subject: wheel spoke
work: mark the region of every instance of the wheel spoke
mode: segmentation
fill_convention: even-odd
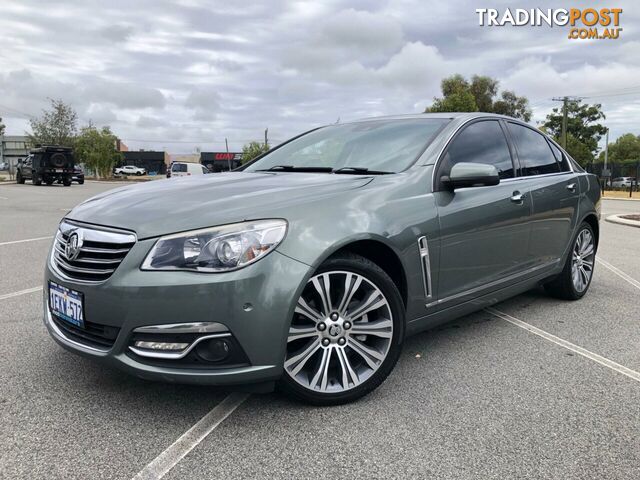
[[[322,314],[311,307],[307,303],[301,296],[298,300],[295,310],[295,312],[304,316],[308,319],[316,323],[322,318]]]
[[[593,244],[589,244],[582,252],[581,250],[581,256],[583,259],[592,255],[593,255],[594,251],[594,247]]]
[[[580,267],[580,275],[581,273],[582,284],[583,288],[587,285],[590,277],[590,275],[584,267]]]
[[[323,306],[323,312],[324,316],[328,316],[332,310],[332,304],[330,294],[330,282],[329,275],[330,274],[327,273],[317,276],[312,279],[312,283],[319,295],[320,295]],[[322,279],[322,282],[319,280]]]
[[[378,363],[384,359],[384,355],[356,339],[352,337],[349,341],[348,345],[365,360],[369,367],[373,369],[377,369]]]
[[[345,281],[344,293],[339,305],[338,310],[341,314],[345,314],[346,310],[353,296],[360,286],[362,282],[362,277],[347,273]]]
[[[372,322],[360,323],[353,323],[350,333],[352,335],[372,335],[384,338],[391,338],[393,334],[392,329],[393,324],[391,320],[387,319],[381,319]]]
[[[331,346],[323,350],[322,357],[316,373],[310,383],[310,386],[315,389],[316,387],[320,387],[320,390],[324,391],[327,389],[328,379],[328,373],[331,356],[334,348]]]
[[[592,237],[590,233],[587,230],[583,231],[582,244],[580,249],[582,257],[583,255],[584,257],[584,251],[591,245],[591,241]]]
[[[285,368],[290,371],[291,375],[294,376],[298,374],[308,361],[315,353],[320,347],[320,343],[319,339],[315,339],[300,353],[292,357],[285,362]]]
[[[347,316],[355,320],[361,317],[371,311],[381,307],[387,304],[386,300],[379,290],[376,289],[361,305],[356,308],[353,312],[347,313]]]
[[[304,338],[306,338],[318,336],[318,332],[315,326],[309,327],[295,327],[291,326],[289,330],[288,342],[290,342]]]
[[[358,375],[353,369],[344,348],[337,348],[336,353],[341,366],[342,374],[342,385],[345,389],[351,386],[355,386],[359,385],[360,381]]]

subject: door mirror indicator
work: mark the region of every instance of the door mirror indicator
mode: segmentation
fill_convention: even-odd
[[[441,182],[446,186],[452,189],[470,187],[489,186],[498,185],[500,181],[499,174],[495,166],[488,164],[460,162],[452,166],[449,176],[441,176]]]

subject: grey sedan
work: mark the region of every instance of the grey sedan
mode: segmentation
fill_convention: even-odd
[[[75,207],[60,223],[45,271],[44,320],[53,338],[66,349],[126,370],[142,378],[269,390],[277,387],[312,404],[337,404],[355,400],[379,386],[394,368],[406,337],[543,284],[554,297],[579,300],[588,290],[593,274],[599,233],[600,188],[595,176],[585,173],[569,155],[537,129],[509,117],[455,113],[374,118],[318,128],[294,138],[233,172],[127,186],[97,196]]]

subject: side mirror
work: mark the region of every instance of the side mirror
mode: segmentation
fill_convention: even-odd
[[[451,169],[449,176],[441,176],[441,182],[452,189],[468,187],[491,186],[499,184],[500,180],[498,171],[494,165],[477,163],[470,163],[462,162],[454,165]]]

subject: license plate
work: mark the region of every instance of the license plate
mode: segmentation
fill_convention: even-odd
[[[83,304],[83,294],[79,292],[67,288],[50,281],[49,284],[49,306],[52,313],[67,322],[84,329]]]

